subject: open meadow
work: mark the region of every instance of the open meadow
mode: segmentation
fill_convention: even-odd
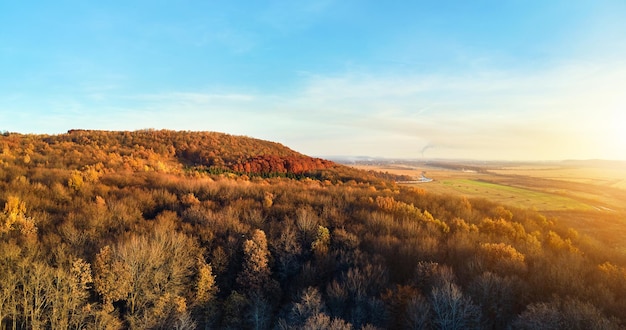
[[[618,162],[584,161],[527,163],[477,162],[468,163],[445,161],[447,162],[401,162],[351,165],[358,168],[414,177],[416,181],[403,182],[400,184],[418,187],[432,193],[443,194],[461,195],[469,198],[483,198],[512,207],[534,209],[553,219],[614,247],[626,254],[626,243],[623,239],[626,235],[626,164]],[[420,182],[416,180],[423,174],[434,181],[428,182]]]

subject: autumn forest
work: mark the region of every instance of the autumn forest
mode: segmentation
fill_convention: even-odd
[[[405,178],[387,173],[359,170],[299,153],[277,143],[220,133],[149,130],[123,132],[73,130],[60,135],[26,135],[7,132],[0,136],[0,329],[512,329],[620,329],[626,325],[626,255],[538,211],[506,206],[484,199],[432,193],[423,188],[398,185]]]

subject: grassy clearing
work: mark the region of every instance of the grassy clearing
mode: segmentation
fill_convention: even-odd
[[[581,210],[593,210],[592,206],[570,198],[549,193],[522,188],[471,179],[447,179],[437,183],[446,188],[448,193],[459,193],[469,197],[478,197],[485,198],[508,205],[523,208],[533,208],[541,211],[552,210],[550,211]],[[429,190],[429,186],[423,186],[424,189]],[[441,188],[436,190],[443,192]]]

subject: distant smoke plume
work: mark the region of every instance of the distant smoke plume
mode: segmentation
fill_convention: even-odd
[[[431,149],[435,147],[436,146],[430,143],[426,144],[421,150],[421,154],[422,158],[424,158],[424,154],[426,150]]]

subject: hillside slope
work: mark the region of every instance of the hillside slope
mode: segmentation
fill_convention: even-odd
[[[378,329],[439,328],[532,329],[541,324],[549,328],[620,329],[626,320],[626,261],[623,255],[537,212],[507,207],[487,200],[432,194],[418,188],[402,187],[380,175],[347,168],[299,154],[276,143],[218,133],[155,131],[123,132],[75,131],[59,135],[0,135],[0,220],[0,328],[41,329],[173,329],[215,328],[300,329]]]
[[[198,166],[256,174],[281,173],[300,173],[337,166],[332,162],[303,155],[277,143],[246,137],[213,132],[194,132],[159,130],[148,130],[125,132],[71,130],[66,134],[47,136],[24,136],[17,134],[10,134],[1,140],[5,147],[14,148],[21,143],[26,154],[41,156],[30,160],[36,164],[58,167],[78,167],[91,165],[95,162],[107,163],[112,168],[124,166],[140,170],[142,165],[150,169],[162,169],[164,164],[178,161],[188,166]],[[60,153],[62,157],[55,163],[51,164],[49,159]],[[73,157],[79,153],[84,157]]]

